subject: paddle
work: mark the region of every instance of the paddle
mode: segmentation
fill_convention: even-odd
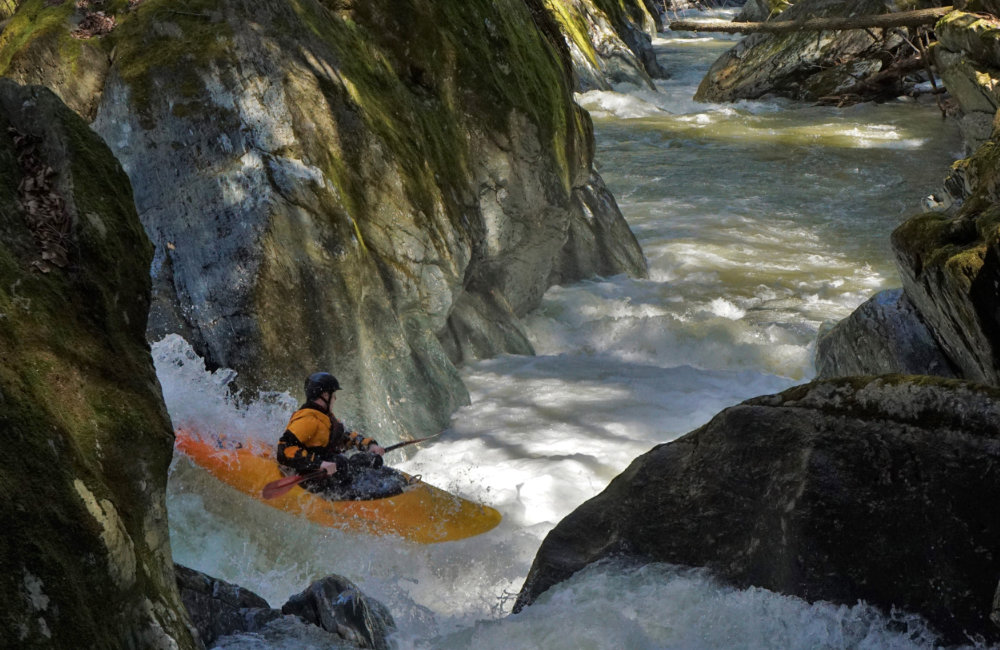
[[[320,477],[326,474],[325,470],[320,469],[301,475],[289,476],[271,482],[264,486],[262,493],[263,499],[270,499],[278,497],[290,491],[293,487],[306,480]],[[422,442],[439,436],[442,432],[430,436],[398,443],[384,448],[384,452],[388,452],[402,447]]]

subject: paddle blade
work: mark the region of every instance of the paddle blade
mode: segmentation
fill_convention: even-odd
[[[278,497],[286,493],[303,481],[308,479],[317,477],[325,473],[324,470],[318,470],[313,472],[302,475],[291,476],[273,481],[264,486],[262,493],[263,499],[270,499]]]

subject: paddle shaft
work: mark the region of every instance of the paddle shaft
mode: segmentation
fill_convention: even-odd
[[[320,469],[305,474],[286,477],[271,482],[264,486],[262,493],[263,499],[270,499],[278,497],[286,493],[303,481],[320,477],[326,474],[326,470]],[[388,452],[405,446],[422,442],[441,435],[439,433],[434,435],[423,438],[397,443],[384,448],[384,452]]]

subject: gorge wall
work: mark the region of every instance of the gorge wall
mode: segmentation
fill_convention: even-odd
[[[645,273],[639,246],[592,165],[593,139],[589,116],[572,101],[572,68],[560,28],[540,0],[479,3],[419,0],[397,3],[286,2],[256,0],[107,2],[101,6],[108,30],[90,29],[97,6],[27,0],[0,36],[0,70],[17,80],[48,84],[102,136],[132,180],[138,214],[155,247],[150,337],[176,332],[186,337],[210,365],[237,369],[241,387],[299,391],[304,373],[331,368],[345,388],[340,415],[386,440],[438,430],[467,398],[454,364],[503,352],[532,352],[518,322],[550,285],[596,274]]]

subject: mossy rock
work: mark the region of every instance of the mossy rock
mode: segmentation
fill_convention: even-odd
[[[150,293],[148,270],[151,248],[136,215],[128,179],[102,141],[48,90],[0,80],[0,369],[0,426],[13,459],[0,472],[0,524],[7,533],[2,553],[0,644],[7,647],[195,648],[173,580],[164,498],[173,438],[144,336]],[[66,257],[51,264],[41,263],[44,225],[66,218],[71,226],[65,236]],[[23,178],[36,176],[47,165],[54,170],[46,179],[46,195],[60,197],[43,213],[25,207]]]
[[[932,330],[951,360],[966,378],[994,385],[1000,384],[1000,320],[995,307],[1000,299],[1000,209],[997,201],[1000,188],[1000,148],[994,140],[983,145],[968,159],[956,163],[972,192],[957,212],[924,214],[911,218],[893,232],[892,243],[906,292]]]

